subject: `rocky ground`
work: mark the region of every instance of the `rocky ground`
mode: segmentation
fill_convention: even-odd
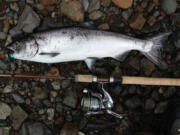
[[[180,95],[177,87],[142,86],[110,84],[106,86],[112,96],[115,103],[114,111],[123,114],[130,128],[128,129],[122,124],[120,120],[108,115],[103,115],[86,118],[80,108],[80,101],[83,95],[82,88],[88,88],[96,90],[96,84],[83,84],[73,83],[68,80],[61,81],[41,79],[30,80],[20,79],[1,79],[0,84],[0,135],[94,135],[100,134],[110,135],[114,135],[118,134],[123,135],[128,134],[143,135],[153,135],[163,133],[163,116],[166,109],[171,101]],[[28,74],[57,75],[73,75],[79,73],[90,73],[84,62],[74,62],[48,65],[16,60],[12,62],[8,60],[5,47],[19,37],[27,35],[33,32],[69,26],[78,26],[103,30],[119,32],[128,35],[142,38],[159,33],[169,31],[177,31],[180,27],[180,1],[172,0],[80,0],[0,0],[0,73],[13,73],[17,74],[22,73]],[[166,70],[161,70],[148,60],[140,53],[136,51],[131,52],[126,60],[122,63],[112,59],[99,60],[96,65],[93,73],[101,76],[107,76],[111,75],[116,76],[126,75],[143,76],[170,77],[180,77],[180,34],[176,33],[166,43],[164,47],[163,57],[169,68]]]

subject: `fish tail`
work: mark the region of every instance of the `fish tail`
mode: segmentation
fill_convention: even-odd
[[[168,68],[168,66],[164,60],[162,59],[161,54],[162,49],[164,41],[172,34],[172,32],[168,32],[166,33],[160,34],[154,37],[149,39],[151,41],[152,41],[153,44],[150,50],[151,51],[146,52],[142,52],[144,55],[154,63],[161,69],[163,69],[163,70]]]

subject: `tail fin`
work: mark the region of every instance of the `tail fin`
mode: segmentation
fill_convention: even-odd
[[[150,51],[146,52],[142,52],[144,55],[154,63],[161,69],[163,69],[163,70],[168,68],[168,65],[164,62],[166,61],[162,60],[161,54],[161,50],[164,42],[172,32],[168,32],[166,33],[160,34],[148,40],[151,40],[153,43],[153,45]]]

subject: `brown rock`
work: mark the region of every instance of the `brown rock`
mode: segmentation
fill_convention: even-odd
[[[112,0],[101,0],[101,5],[104,7],[108,7],[110,5],[111,1]]]
[[[109,30],[109,25],[106,23],[104,23],[100,25],[99,24],[98,29],[105,30]]]
[[[112,2],[118,6],[118,7],[126,9],[127,8],[131,7],[133,3],[133,0],[112,0]]]
[[[130,19],[130,23],[129,23],[131,28],[138,30],[141,30],[143,27],[146,21],[146,20],[143,16],[143,14],[139,14],[134,16]]]
[[[84,20],[84,12],[83,7],[81,1],[82,0],[63,0],[60,6],[61,12],[67,16],[74,21],[81,22],[85,21]]]
[[[156,18],[154,16],[150,16],[147,22],[148,22],[149,25],[152,26],[156,23]]]
[[[78,135],[78,130],[76,126],[72,123],[66,123],[63,127],[60,133],[60,135]]]
[[[58,1],[59,0],[40,0],[40,3],[45,6],[56,4]]]
[[[157,6],[159,4],[159,0],[153,0],[153,1]]]
[[[142,8],[146,8],[148,4],[148,2],[147,1],[143,1],[141,4]]]
[[[155,69],[155,65],[150,61],[144,58],[141,60],[141,64],[143,68],[143,70],[146,76],[147,75],[148,76],[152,74],[152,73]]]
[[[156,5],[155,3],[150,3],[148,8],[148,12],[151,12],[154,8]]]
[[[143,12],[144,10],[144,8],[140,5],[139,5],[135,7],[135,11],[139,12]]]

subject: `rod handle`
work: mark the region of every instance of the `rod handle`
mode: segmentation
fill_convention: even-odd
[[[155,85],[170,86],[180,86],[180,79],[172,78],[164,78],[148,77],[136,77],[126,76],[122,76],[122,84],[130,84],[145,85]]]
[[[75,75],[75,82],[85,82],[89,83],[93,82],[93,80],[94,76],[92,75],[82,75],[78,74],[80,75]]]

